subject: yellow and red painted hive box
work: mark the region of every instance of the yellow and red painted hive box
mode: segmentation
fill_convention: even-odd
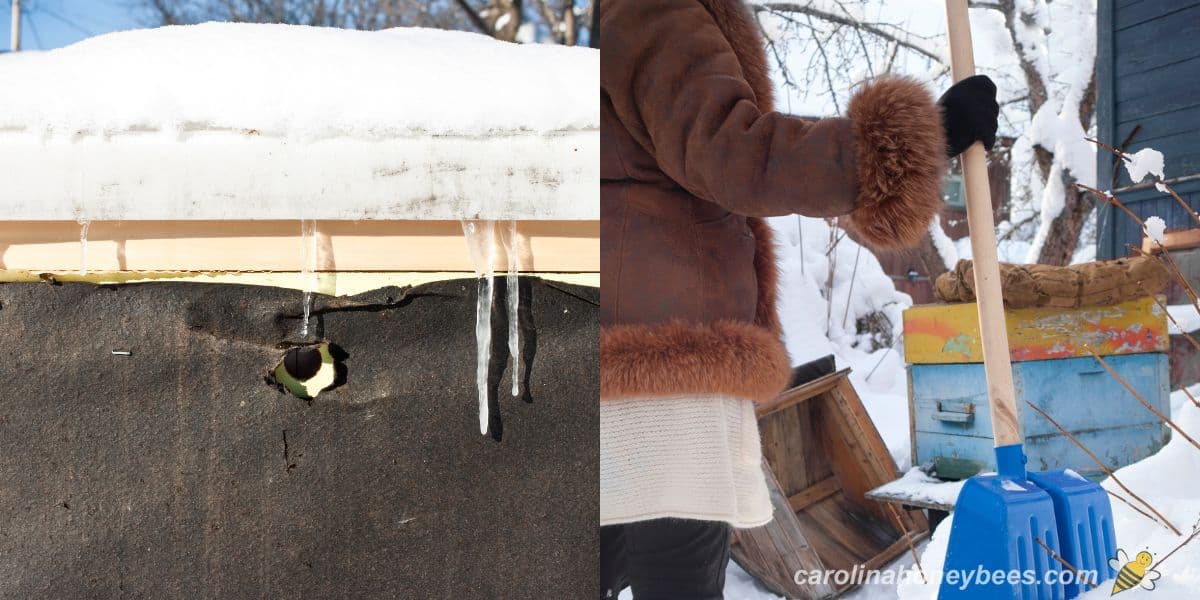
[[[1152,298],[1147,297],[1112,306],[1097,306],[1072,309],[1034,308],[1005,310],[1011,357],[1013,361],[1043,360],[1090,356],[1089,347],[1097,354],[1104,356],[1168,351],[1169,333],[1165,314]],[[975,303],[914,306],[904,312],[904,346],[906,363],[913,364],[974,363],[983,361]]]
[[[1167,354],[1169,339],[1166,315],[1153,298],[1144,298],[1117,305],[1064,309],[1033,308],[1005,310],[1018,409],[1030,470],[1070,468],[1095,479],[1104,473],[1074,443],[1024,404],[1026,400],[1048,413],[1112,468],[1119,468],[1157,452],[1169,437],[1169,430],[1092,357],[1091,352],[1101,355],[1113,370],[1161,413],[1169,411]],[[975,303],[914,306],[904,313],[905,356],[908,367],[913,463],[931,467],[942,478],[957,479],[995,468],[990,418]]]

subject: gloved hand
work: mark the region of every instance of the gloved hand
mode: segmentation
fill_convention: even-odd
[[[947,156],[952,158],[960,154],[976,141],[981,141],[987,149],[991,149],[995,142],[998,123],[999,106],[996,100],[997,89],[993,81],[985,75],[977,75],[967,78],[951,86],[937,101],[942,110],[942,119],[947,145]]]

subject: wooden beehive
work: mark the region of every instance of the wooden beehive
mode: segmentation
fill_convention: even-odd
[[[854,583],[797,583],[796,571],[813,572],[879,568],[896,558],[928,533],[927,521],[919,511],[890,511],[885,505],[863,498],[866,491],[895,479],[897,467],[848,378],[848,368],[795,387],[757,409],[767,478],[776,512],[772,522],[763,527],[735,531],[733,558],[774,592],[789,598],[831,598],[852,588]]]
[[[1165,315],[1152,298],[1142,298],[1114,306],[1073,309],[1018,309],[1006,311],[1018,411],[1030,470],[1069,468],[1094,479],[1103,476],[1103,470],[1049,421],[1026,406],[1026,400],[1046,412],[1113,469],[1130,464],[1157,452],[1169,438],[1168,429],[1090,355],[1093,350],[1159,412],[1168,413],[1168,331]],[[904,312],[905,354],[909,366],[909,395],[914,464],[928,466],[941,479],[960,479],[995,468],[989,405],[974,303],[917,306]]]

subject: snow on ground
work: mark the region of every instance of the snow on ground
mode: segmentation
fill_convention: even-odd
[[[1189,304],[1187,305],[1176,305],[1168,306],[1168,312],[1174,321],[1169,324],[1169,334],[1176,335],[1186,332],[1195,332],[1200,331],[1200,315],[1195,306]]]
[[[831,250],[831,234],[835,240],[842,233],[822,220],[794,216],[769,219],[776,237],[780,267],[780,312],[786,343],[794,365],[831,353],[836,356],[839,368],[850,366],[854,385],[899,466],[908,472],[895,484],[934,502],[949,503],[956,499],[962,483],[941,483],[910,466],[906,379],[902,345],[900,313],[912,303],[910,297],[897,291],[872,254],[845,237]],[[1174,473],[1200,474],[1200,451],[1175,434],[1171,442],[1156,455],[1117,471],[1123,481],[1165,513],[1181,530],[1188,532],[1200,518],[1200,477],[1170,477]],[[1118,502],[1114,502],[1114,516],[1119,545],[1132,554],[1145,548],[1160,558],[1182,540]],[[1159,588],[1152,597],[1161,600],[1190,600],[1200,580],[1200,540],[1178,552],[1164,568]],[[846,596],[858,600],[934,600],[937,585],[911,580],[899,585],[869,585]],[[727,573],[726,600],[779,600],[732,561]],[[942,568],[952,518],[947,518],[918,550],[925,573],[936,573]],[[877,311],[891,318],[895,347],[876,348],[877,339],[855,334],[855,319]],[[1193,437],[1200,438],[1200,411],[1179,390],[1171,395],[1172,415]],[[1200,317],[1191,305],[1169,307],[1170,313],[1186,327],[1200,327]],[[911,568],[912,560],[907,553],[887,568],[898,570]],[[1107,598],[1111,589],[1101,589],[1084,596],[1085,600]],[[1132,599],[1149,592],[1128,591],[1124,597]],[[850,282],[857,256],[858,266],[853,287]],[[830,266],[836,260],[836,269],[829,287]],[[1200,396],[1199,385],[1191,387],[1192,394]],[[1105,486],[1121,493],[1110,481]]]
[[[731,560],[726,573],[725,600],[785,600],[785,599],[769,591],[735,562]],[[635,600],[631,590],[627,588],[620,593],[617,600]],[[863,596],[853,594],[845,597],[860,600],[877,600],[875,597]],[[881,596],[877,599],[881,600],[888,596]]]
[[[851,367],[851,380],[875,422],[881,424],[881,435],[901,469],[907,468],[910,462],[906,378],[901,347],[890,346],[882,337],[899,340],[902,332],[901,313],[912,304],[910,296],[898,291],[873,254],[853,241],[840,228],[831,228],[824,220],[795,216],[768,218],[774,231],[779,265],[779,310],[785,341],[794,366],[830,354],[835,354],[838,368]],[[857,319],[872,315],[887,318],[881,325],[883,335],[857,334]],[[831,266],[834,275],[830,287]]]
[[[0,96],[0,128],[66,135],[136,130],[186,131],[223,128],[310,139],[343,136],[379,137],[418,131],[425,133],[482,134],[502,130],[543,132],[598,128],[600,103],[595,90],[599,69],[599,51],[585,48],[504,43],[473,33],[411,28],[372,32],[286,25],[207,23],[128,31],[99,36],[53,51],[12,53],[0,56],[0,81],[5,81],[5,93]]]
[[[881,326],[894,342],[899,340],[902,330],[901,312],[913,303],[909,296],[898,291],[873,254],[844,235],[845,231],[828,225],[824,220],[795,216],[768,218],[774,232],[779,266],[779,294],[778,307],[786,344],[794,366],[830,354],[835,355],[838,368],[851,367],[851,380],[900,469],[907,469],[910,463],[906,377],[901,346],[887,344],[877,336],[857,334],[857,319],[873,314],[882,315],[891,323]],[[727,574],[726,600],[782,600],[761,586],[755,579],[731,561]],[[869,600],[894,597],[892,587],[870,586],[848,597]]]
[[[872,253],[844,235],[844,230],[830,227],[824,220],[792,216],[767,219],[774,231],[779,265],[779,309],[786,344],[794,365],[834,353],[838,368],[851,367],[851,380],[901,470],[910,468],[906,373],[901,345],[877,347],[882,340],[856,333],[856,320],[876,312],[887,317],[893,342],[898,342],[902,331],[901,312],[912,304],[911,298],[897,290]],[[726,600],[780,600],[731,560],[725,588]],[[895,586],[877,584],[865,586],[845,596],[856,600],[890,600],[896,598]],[[908,568],[913,558],[907,553],[895,562],[896,568]],[[920,472],[915,470],[905,477],[916,482]],[[620,597],[625,600],[632,598],[628,590]],[[829,286],[831,266],[834,274]]]
[[[998,224],[997,231],[997,247],[998,261],[1015,264],[1024,264],[1031,245],[1031,241],[1014,237],[1006,237],[1002,235],[1008,230],[1008,222]],[[959,259],[972,259],[973,253],[970,243],[970,236],[953,240]],[[1092,252],[1094,257],[1094,244],[1091,244]]]

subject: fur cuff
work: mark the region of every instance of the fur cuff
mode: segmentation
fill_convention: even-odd
[[[868,84],[850,100],[848,111],[857,148],[856,167],[860,186],[856,209],[850,216],[850,226],[867,244],[879,249],[894,249],[916,245],[926,235],[931,221],[941,206],[941,186],[946,164],[944,139],[940,110],[924,87],[912,78],[887,77]]]
[[[679,321],[658,325],[618,325],[602,328],[600,340],[601,382],[600,397],[604,400],[641,396],[669,396],[685,394],[723,394],[760,402],[773,398],[786,387],[790,374],[790,362],[787,352],[777,334],[750,323],[724,320],[706,324],[696,324]]]

